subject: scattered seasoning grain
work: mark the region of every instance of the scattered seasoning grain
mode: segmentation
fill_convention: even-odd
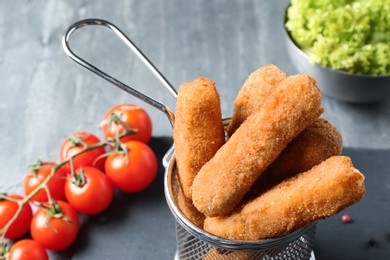
[[[342,219],[341,217],[343,223],[349,223],[351,221],[351,217],[347,214],[342,215]]]
[[[373,246],[377,244],[377,242],[373,237],[369,237],[368,241],[367,239],[367,243],[369,246]]]

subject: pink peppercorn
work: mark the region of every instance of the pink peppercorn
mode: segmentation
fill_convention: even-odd
[[[349,223],[351,221],[351,217],[347,214],[344,214],[342,217],[342,222],[345,223]]]

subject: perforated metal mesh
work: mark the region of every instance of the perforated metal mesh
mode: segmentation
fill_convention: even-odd
[[[176,224],[177,238],[177,247],[178,252],[177,256],[177,260],[195,260],[199,259],[210,260],[214,259],[229,260],[241,260],[270,259],[284,259],[288,260],[303,259],[309,259],[314,260],[314,256],[312,252],[314,245],[314,240],[316,228],[315,224],[304,234],[288,244],[268,250],[252,251],[242,251],[228,250],[210,245],[210,244],[199,239],[187,232],[179,223]]]

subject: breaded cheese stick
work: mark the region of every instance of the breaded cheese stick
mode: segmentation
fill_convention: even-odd
[[[173,135],[175,149],[175,153],[180,183],[186,198],[191,199],[192,195],[191,187],[194,178],[202,166],[213,157],[216,152],[225,142],[225,136],[221,117],[220,99],[216,88],[214,82],[206,78],[201,78],[184,84],[179,87],[176,105],[176,111]]]
[[[264,102],[239,128],[217,152],[212,159],[203,166],[195,178],[192,187],[192,199],[196,208],[207,216],[215,216],[228,213],[236,207],[257,179],[276,158],[292,139],[316,119],[324,111],[321,107],[321,94],[314,79],[309,76],[302,74],[301,75],[291,76],[281,83]]]
[[[268,187],[277,183],[286,178],[291,177],[296,174],[310,170],[311,168],[332,156],[340,155],[342,151],[342,137],[335,127],[327,120],[323,118],[318,118],[301,132],[297,137],[292,140],[276,159],[257,180],[252,187],[249,196],[254,196]]]
[[[248,202],[240,207],[229,216],[222,216],[210,218],[206,218],[204,225],[204,229],[213,234],[224,238],[236,240],[255,240],[280,237],[288,234],[314,221],[334,215],[343,209],[359,201],[365,194],[364,176],[354,167],[349,157],[341,156],[333,156],[306,172],[297,175],[278,184],[255,199]]]
[[[274,65],[272,64],[262,67],[251,73],[245,82],[243,86],[239,92],[234,102],[234,107],[232,116],[231,121],[227,129],[227,135],[230,137],[236,130],[253,112],[260,104],[262,104],[267,97],[275,87],[288,77],[286,74]]]
[[[203,224],[205,217],[205,215],[201,213],[196,209],[191,200],[190,200],[185,197],[183,192],[181,188],[179,187],[177,191],[177,205],[180,210],[188,220],[189,220],[195,225],[200,228],[203,228]]]

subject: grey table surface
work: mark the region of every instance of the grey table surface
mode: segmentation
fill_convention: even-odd
[[[171,143],[172,130],[168,120],[161,112],[117,88],[76,64],[65,55],[61,45],[62,36],[68,27],[75,22],[87,18],[97,18],[109,21],[121,28],[175,87],[201,76],[208,77],[214,81],[220,94],[223,117],[229,117],[232,112],[234,98],[249,74],[257,68],[272,63],[288,74],[296,74],[297,70],[288,57],[283,39],[282,17],[288,0],[260,1],[241,1],[203,0],[191,1],[169,0],[67,1],[63,0],[55,1],[4,1],[0,2],[0,79],[2,91],[0,97],[0,191],[22,193],[22,177],[26,173],[28,165],[38,158],[57,160],[60,143],[73,132],[83,130],[101,135],[98,125],[107,110],[118,103],[138,103],[150,113],[154,125],[152,145],[157,150],[160,158]],[[159,176],[149,189],[139,194],[126,195],[118,193],[111,209],[107,210],[108,221],[103,225],[100,216],[87,218],[76,245],[64,252],[51,253],[53,259],[172,259],[176,248],[175,241],[174,220],[165,202],[162,186],[163,169],[160,169]],[[379,103],[365,105],[345,103],[323,96],[324,115],[343,135],[345,153],[354,155],[368,172],[372,169],[371,164],[375,162],[376,171],[382,173],[385,180],[372,185],[374,189],[381,185],[386,203],[380,204],[388,209],[390,182],[386,174],[389,170],[385,162],[390,157],[390,100]],[[137,58],[107,28],[81,28],[74,35],[70,43],[76,53],[113,76],[174,109],[175,99]],[[330,239],[323,230],[327,230],[326,226],[319,226],[317,259],[386,259],[377,256],[390,256],[389,251],[383,251],[389,242],[384,242],[374,250],[347,258],[354,246],[323,249],[325,245],[332,248],[349,239],[340,232]],[[372,158],[367,162],[362,162],[365,158]],[[380,216],[386,210],[376,212]]]

